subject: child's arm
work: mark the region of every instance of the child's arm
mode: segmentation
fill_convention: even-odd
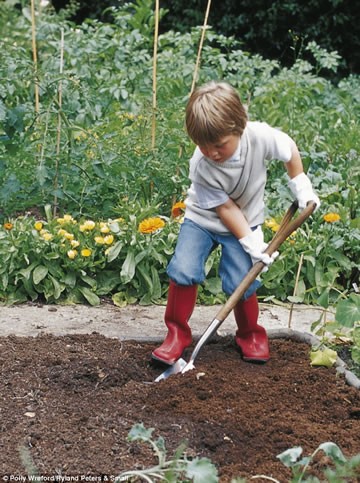
[[[223,223],[238,240],[243,249],[250,255],[253,265],[258,261],[262,261],[265,265],[269,265],[274,261],[278,254],[276,251],[271,257],[264,252],[269,244],[264,242],[264,238],[262,230],[259,225],[256,230],[252,231],[246,219],[240,209],[233,200],[229,199],[226,202],[216,208],[216,212]],[[263,271],[267,270],[266,266]]]
[[[246,219],[238,206],[233,200],[229,198],[226,202],[216,208],[217,213],[222,222],[237,239],[243,238],[251,233],[251,230]]]
[[[290,160],[284,164],[290,178],[289,187],[291,191],[298,201],[300,209],[304,209],[309,201],[313,201],[317,204],[316,209],[320,206],[320,201],[317,195],[314,193],[311,182],[307,175],[303,172],[303,166],[300,154],[295,143],[293,143],[291,152],[292,152]]]

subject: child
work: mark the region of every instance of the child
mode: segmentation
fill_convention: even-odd
[[[170,279],[167,306],[165,312],[165,322],[168,332],[163,344],[152,352],[152,358],[165,364],[172,365],[192,342],[191,330],[188,323],[196,303],[197,285],[205,280],[205,263],[212,250],[221,245],[221,256],[219,270],[224,292],[230,296],[254,264],[260,260],[267,266],[272,263],[276,255],[271,257],[263,252],[268,248],[264,240],[261,225],[264,221],[264,192],[266,180],[266,160],[278,159],[284,162],[289,178],[289,187],[299,203],[299,208],[303,209],[309,201],[315,201],[318,207],[321,203],[313,190],[310,180],[303,171],[302,161],[295,143],[288,135],[264,123],[248,121],[246,112],[235,89],[224,82],[217,83],[212,81],[194,91],[189,100],[186,110],[186,129],[191,139],[197,146],[190,162],[190,179],[192,183],[188,191],[184,221],[181,227],[175,251],[166,271]],[[256,291],[260,283],[257,279],[245,293],[243,299],[233,308],[237,327],[235,341],[245,361],[264,363],[270,358],[266,330],[258,324],[259,310]]]

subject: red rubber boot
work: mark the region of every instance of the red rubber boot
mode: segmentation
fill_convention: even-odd
[[[234,311],[235,318],[238,328],[235,337],[235,341],[242,353],[242,357],[244,361],[253,362],[264,362],[268,361],[270,357],[269,350],[268,338],[265,330],[262,326],[258,325],[259,308],[256,294],[254,294],[244,301],[241,301],[235,306]]]
[[[165,364],[172,365],[176,360],[180,358],[184,350],[191,344],[192,340],[191,330],[188,324],[196,303],[197,293],[197,285],[187,286],[178,285],[174,282],[170,280],[167,305],[165,312],[165,323],[168,329],[168,333],[162,345],[153,351],[152,358]]]

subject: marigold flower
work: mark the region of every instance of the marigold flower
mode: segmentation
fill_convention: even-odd
[[[71,223],[75,224],[77,223],[71,215],[67,214],[65,214],[64,217],[60,218],[57,218],[57,223],[61,225],[65,224],[66,223]]]
[[[65,222],[67,222],[76,223],[76,222],[73,217],[69,214],[65,214],[63,218]]]
[[[95,222],[91,220],[88,220],[84,222],[86,223],[80,225],[80,231],[82,232],[86,231],[90,231],[94,229],[96,224],[95,223]]]
[[[47,232],[46,232],[42,234],[42,238],[46,241],[50,241],[53,237],[53,235],[51,233]]]
[[[100,232],[104,234],[109,233],[110,231],[110,229],[107,223],[101,222],[100,225]]]
[[[186,206],[184,202],[177,202],[172,206],[171,213],[173,217],[177,217],[182,215],[184,210],[185,210]]]
[[[91,256],[92,252],[92,250],[87,248],[85,248],[81,250],[81,254],[83,257],[87,257]]]
[[[40,221],[36,221],[38,222],[35,222],[34,226],[35,230],[39,231],[42,230],[43,226],[43,223]]]
[[[104,237],[100,236],[96,236],[94,239],[96,243],[101,245],[105,244],[105,242]]]
[[[272,219],[265,220],[265,226],[271,229],[273,232],[277,232],[279,229],[280,225],[276,221],[274,218],[270,218]]]
[[[341,219],[339,214],[331,212],[332,213],[328,213],[323,216],[324,221],[328,223],[333,223],[339,221]]]
[[[145,219],[139,224],[138,231],[142,233],[147,234],[153,233],[160,229],[162,229],[165,225],[165,221],[158,217],[152,217],[154,218],[149,218]]]
[[[114,236],[110,234],[110,235],[105,236],[104,241],[105,244],[107,245],[111,245],[114,241]]]
[[[73,259],[77,256],[78,253],[77,250],[69,250],[67,253],[68,258]]]
[[[74,234],[67,232],[64,234],[64,238],[65,238],[70,241],[74,239]]]
[[[13,228],[13,224],[9,222],[5,223],[4,223],[3,227],[7,230],[11,230]]]

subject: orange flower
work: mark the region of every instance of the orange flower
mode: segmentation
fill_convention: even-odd
[[[172,206],[171,213],[173,217],[177,217],[182,215],[184,210],[185,210],[186,206],[184,202],[177,202]]]
[[[324,221],[328,223],[333,223],[339,221],[341,219],[339,214],[330,212],[332,213],[328,213],[323,216]]]
[[[165,222],[160,218],[158,217],[154,217],[152,218],[148,218],[144,220],[139,224],[138,231],[142,233],[147,234],[155,232],[160,229],[161,229],[165,226]]]
[[[9,222],[5,223],[4,223],[3,227],[7,230],[11,230],[13,228],[13,224]]]

